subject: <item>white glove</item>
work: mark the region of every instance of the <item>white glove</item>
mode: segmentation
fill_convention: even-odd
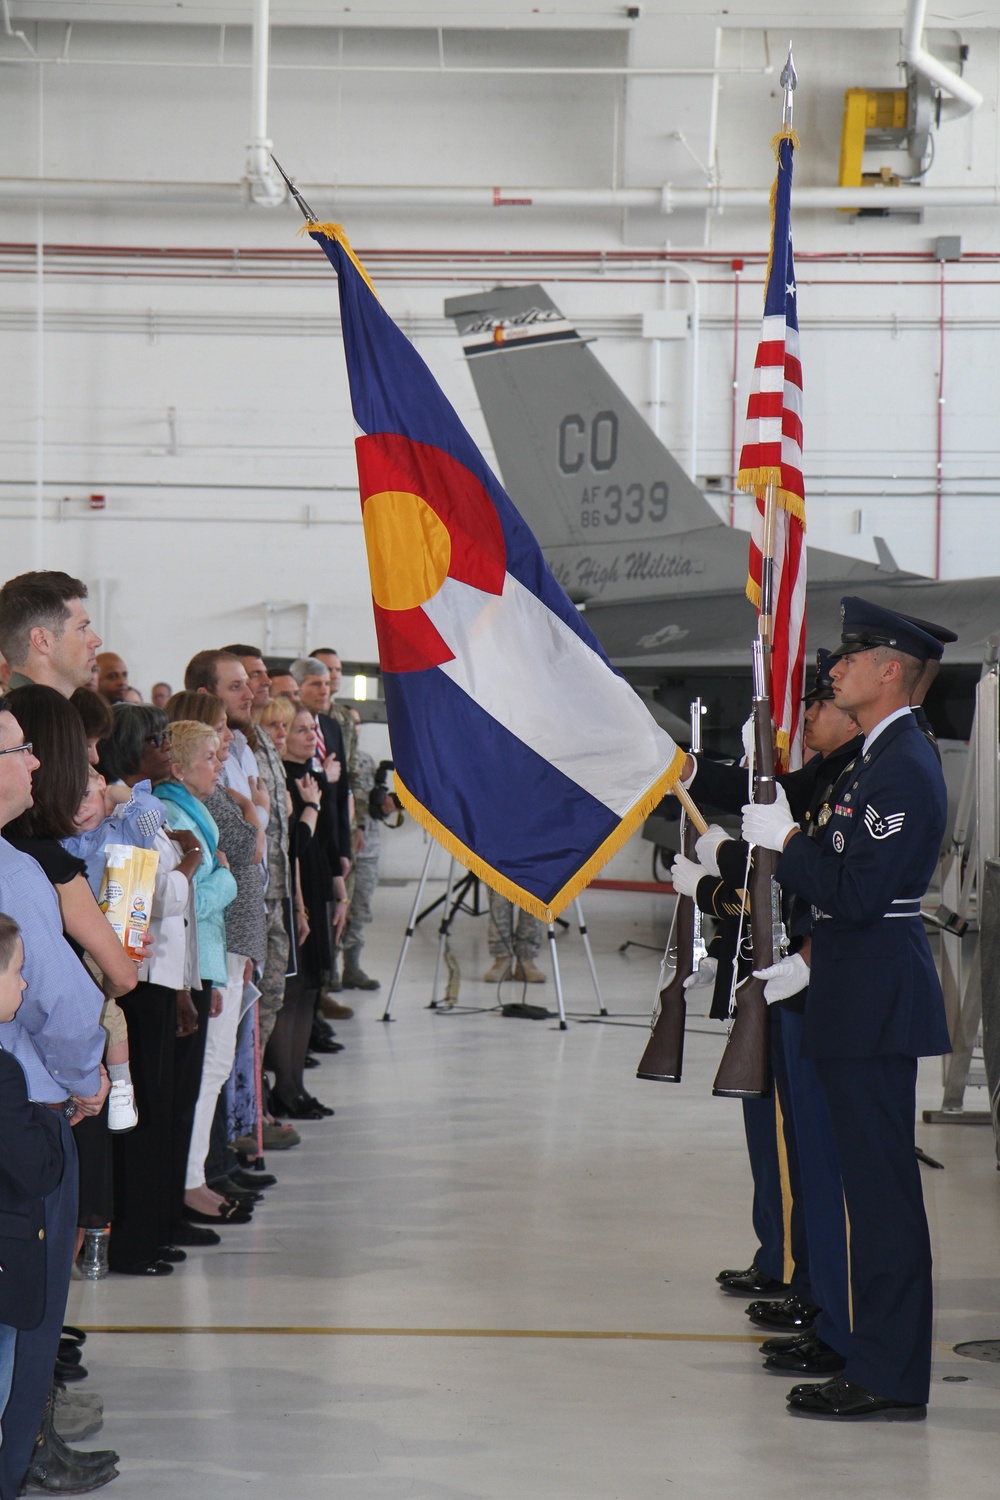
[[[729,840],[730,836],[719,825],[711,824],[705,834],[701,835],[696,842],[696,854],[699,862],[710,875],[719,876],[720,872],[717,859],[717,849],[721,843]]]
[[[707,955],[702,958],[699,966],[683,983],[684,992],[706,989],[714,989],[715,980],[718,967],[718,959]]]
[[[753,713],[742,726],[741,734],[745,761],[748,766],[753,763],[755,754],[755,723]]]
[[[766,1002],[770,1004],[787,999],[799,993],[809,985],[810,967],[798,952],[787,956],[764,969],[752,971],[755,977],[766,981],[764,995]]]
[[[706,870],[697,862],[687,858],[682,854],[678,854],[671,869],[671,879],[677,894],[694,898],[699,880],[706,874]]]
[[[792,817],[786,795],[782,787],[777,784],[774,804],[748,803],[742,808],[742,836],[750,844],[779,852],[783,849],[785,839],[791,831],[799,827]]]

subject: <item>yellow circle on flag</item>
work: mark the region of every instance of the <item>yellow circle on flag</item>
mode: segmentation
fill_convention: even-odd
[[[437,593],[448,574],[451,561],[451,537],[445,524],[425,500],[411,492],[385,491],[368,497],[363,508],[363,522],[369,561],[373,597],[378,605],[387,610],[408,610],[421,606]]]

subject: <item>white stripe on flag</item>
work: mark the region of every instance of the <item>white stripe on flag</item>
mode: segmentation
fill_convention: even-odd
[[[785,379],[783,364],[758,366],[759,384],[759,392],[783,392]]]
[[[659,728],[634,690],[531,592],[508,574],[502,596],[494,596],[450,578],[423,608],[456,657],[439,668],[502,725],[621,818],[638,801],[668,766],[677,749],[669,735]]]

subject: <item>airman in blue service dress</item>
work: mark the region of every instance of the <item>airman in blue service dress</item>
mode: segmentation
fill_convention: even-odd
[[[781,1304],[754,1303],[747,1310],[752,1321],[762,1327],[779,1329],[793,1337],[770,1339],[762,1346],[766,1367],[821,1374],[841,1369],[850,1335],[846,1232],[840,1174],[826,1105],[811,1058],[802,1058],[800,1045],[806,998],[806,988],[771,1007],[772,1068],[781,1106],[790,1193],[791,1248],[794,1261],[789,1300]],[[844,774],[850,774],[864,737],[860,733],[812,757],[803,767],[780,778],[792,811],[810,837],[819,839],[832,810],[835,790]],[[745,773],[707,763],[697,769],[700,800],[735,812],[746,794]],[[784,912],[793,950],[811,935],[812,921],[810,903],[785,895]],[[819,650],[813,679],[803,700],[806,705],[834,701],[829,671],[831,652]],[[731,885],[730,866],[738,867],[737,885],[745,884],[746,844],[729,840],[714,851],[720,872]],[[755,1229],[759,1220],[758,1203],[767,1200],[768,1175],[761,1172],[759,1146],[747,1120],[747,1133],[755,1186]],[[698,905],[719,915],[719,899],[732,900],[728,886],[708,875],[697,886]],[[745,1113],[762,1111],[774,1099],[743,1102]],[[723,1290],[737,1291],[746,1277],[722,1279]],[[845,734],[850,735],[849,720],[841,714]],[[729,982],[724,993],[728,1007]]]
[[[852,775],[843,784],[819,842],[796,834],[785,843],[776,871],[780,883],[812,904],[812,959],[801,1043],[802,1055],[812,1058],[830,1113],[850,1227],[850,1273],[853,1319],[844,1375],[824,1384],[795,1387],[788,1400],[796,1414],[847,1418],[883,1416],[894,1421],[924,1417],[930,1382],[932,1318],[931,1251],[914,1140],[916,1059],[950,1051],[942,992],[920,916],[920,905],[937,863],[946,821],[946,788],[934,752],[905,703],[870,729]],[[903,617],[858,599],[844,599],[841,656],[885,646],[923,662],[941,659],[942,643]]]

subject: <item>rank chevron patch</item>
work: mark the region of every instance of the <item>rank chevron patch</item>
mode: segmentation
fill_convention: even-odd
[[[865,809],[864,822],[873,839],[882,840],[901,831],[905,817],[904,813],[891,814],[886,816],[879,815],[870,803]]]

